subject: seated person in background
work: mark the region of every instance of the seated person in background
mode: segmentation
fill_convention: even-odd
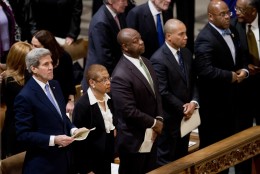
[[[81,127],[85,127],[89,129],[96,127],[96,129],[89,134],[88,138],[82,141],[75,142],[74,146],[75,168],[75,173],[80,173],[111,174],[111,162],[113,162],[114,154],[114,137],[115,129],[113,116],[112,111],[112,103],[110,98],[107,94],[110,90],[110,78],[107,70],[104,66],[97,64],[92,64],[88,69],[85,75],[85,77],[89,87],[86,93],[77,101],[73,114],[73,122],[76,126]]]
[[[45,48],[49,49],[52,54],[51,57],[53,62],[54,70],[53,69],[54,76],[54,80],[58,81],[61,87],[63,94],[65,100],[67,104],[66,107],[66,112],[72,114],[72,112],[74,108],[74,96],[76,93],[75,85],[74,84],[73,63],[71,57],[57,42],[55,38],[52,33],[46,30],[41,30],[37,32],[36,32],[33,37],[31,42],[34,47],[39,48]]]
[[[25,58],[28,52],[32,50],[32,46],[25,42],[18,42],[13,44],[11,48],[7,57],[7,64],[6,62],[7,69],[4,76],[5,76],[3,81],[4,87],[3,89],[4,93],[6,107],[5,118],[1,135],[1,147],[2,147],[1,151],[2,159],[7,157],[18,153],[23,151],[23,148],[17,144],[16,140],[15,129],[15,124],[14,101],[15,98],[28,80],[30,76],[26,69]]]

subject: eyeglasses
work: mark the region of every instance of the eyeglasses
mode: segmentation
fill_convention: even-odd
[[[242,14],[245,14],[247,12],[248,8],[249,7],[243,8],[235,6],[235,8],[234,8],[236,12],[238,12]]]
[[[224,17],[228,16],[232,16],[233,13],[229,11],[225,12],[222,12],[218,14],[214,14],[210,13],[213,15],[220,16],[224,18]]]
[[[101,80],[95,80],[95,81],[103,84],[107,84],[108,80],[110,82],[112,79],[112,77],[108,77],[110,78],[104,78]]]

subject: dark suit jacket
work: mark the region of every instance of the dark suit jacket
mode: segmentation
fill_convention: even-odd
[[[131,10],[129,12],[126,19],[127,21],[127,27],[133,28],[137,30],[140,34],[145,45],[145,51],[143,55],[145,57],[149,59],[152,55],[159,47],[159,43],[157,35],[157,31],[155,22],[147,2],[141,5],[135,7]],[[163,12],[163,20],[164,24],[168,19],[170,19],[169,15],[165,12]]]
[[[115,69],[112,75],[113,80],[111,82],[111,91],[115,112],[115,116],[117,117],[118,121],[117,127],[118,131],[117,136],[116,146],[119,152],[137,153],[144,139],[145,132],[146,128],[151,128],[154,122],[155,116],[162,116],[161,98],[158,89],[158,84],[157,80],[156,75],[150,62],[145,58],[143,58],[144,62],[148,69],[151,75],[154,85],[155,95],[153,92],[151,87],[146,79],[140,71],[129,60],[122,56]]]
[[[247,41],[246,26],[247,28],[246,23],[244,23],[238,22],[237,18],[233,18],[231,22],[231,25],[235,27],[237,30],[238,31],[241,43],[241,46],[243,50],[245,53],[245,54],[249,55],[249,50]],[[258,24],[260,28],[260,14],[258,14]],[[249,58],[247,59],[248,63],[249,63],[253,64],[252,60]],[[259,31],[259,37],[260,35],[260,29]]]
[[[195,64],[198,77],[198,85],[200,97],[200,106],[201,124],[200,128],[206,128],[209,139],[215,137],[213,143],[221,139],[225,138],[233,133],[235,125],[235,118],[237,114],[238,107],[239,97],[238,89],[240,84],[235,83],[231,83],[232,79],[232,71],[236,71],[242,68],[248,69],[242,52],[238,34],[234,27],[230,27],[232,33],[231,36],[235,47],[236,55],[235,59],[236,63],[234,63],[231,53],[227,44],[219,32],[208,23],[200,32],[195,42]]]
[[[248,128],[252,126],[254,116],[256,119],[256,124],[260,124],[258,104],[254,101],[259,99],[260,95],[257,91],[259,90],[260,86],[260,73],[256,73],[255,75],[251,75],[246,79],[245,79],[243,83],[243,87],[241,90],[243,94],[242,99],[248,102],[244,103],[241,103],[240,111],[241,115],[242,121],[240,121],[240,127],[239,131]],[[238,22],[237,18],[235,18],[231,21],[231,25],[233,25],[237,30],[238,31],[241,43],[241,47],[246,56],[247,63],[252,64],[254,64],[253,59],[250,54],[249,51],[247,39],[246,28],[247,27],[246,23],[244,23]],[[258,24],[260,28],[260,15],[258,12]],[[259,37],[260,35],[260,30],[259,32]],[[248,120],[248,122],[246,121],[244,120]]]
[[[117,41],[117,36],[119,29],[113,17],[105,5],[102,5],[98,11],[94,15],[90,23],[89,30],[88,47],[87,58],[85,69],[85,73],[90,65],[95,64],[100,64],[106,67],[110,75],[114,69],[122,54],[121,48]],[[120,22],[121,28],[125,28],[126,24],[125,22],[125,18],[123,14],[117,16]],[[85,78],[83,78],[83,90],[85,91],[87,90],[87,86]]]
[[[60,0],[56,1],[44,0],[35,0],[30,2],[32,2],[32,13],[36,23],[38,31],[39,30],[44,29],[49,31],[55,36],[63,38],[70,37],[76,40],[78,36],[80,33],[80,29],[81,17],[83,6],[83,1],[81,0]],[[46,12],[47,9],[47,14]]]
[[[188,103],[192,100],[199,101],[197,88],[195,84],[195,74],[192,63],[193,59],[191,52],[186,48],[181,49],[181,55],[182,55],[185,68],[185,76],[176,60],[176,59],[165,43],[163,46],[156,51],[153,55],[150,60],[157,74],[159,81],[159,90],[162,97],[163,106],[165,119],[164,122],[164,128],[171,131],[172,133],[175,132],[179,133],[181,120],[183,117],[183,104]]]
[[[45,93],[42,89],[32,77],[24,87],[15,99],[15,103],[14,105],[16,116],[16,126],[17,140],[22,142],[26,147],[27,152],[24,163],[23,173],[53,174],[54,173],[67,174],[69,171],[69,160],[70,158],[68,152],[69,147],[60,148],[56,145],[57,146],[49,146],[50,135],[62,135],[64,134],[70,136],[70,130],[74,127],[66,115],[65,104],[61,90],[59,85],[57,81],[49,81],[50,87],[53,93],[58,104],[62,114],[62,118]]]
[[[77,172],[83,173],[87,173],[93,170],[95,174],[96,173],[103,170],[104,165],[102,165],[104,159],[111,159],[111,162],[113,162],[113,158],[114,152],[112,147],[114,147],[113,136],[114,136],[113,131],[111,134],[112,137],[108,137],[105,128],[104,120],[99,107],[97,103],[93,105],[90,105],[89,97],[87,91],[77,102],[74,109],[73,116],[73,123],[78,127],[85,127],[89,129],[96,127],[95,131],[90,132],[88,136],[85,140],[74,143],[75,166]],[[112,103],[110,98],[107,104],[112,113],[113,113]],[[109,142],[111,146],[110,147],[112,149],[109,149],[109,146],[106,142]]]

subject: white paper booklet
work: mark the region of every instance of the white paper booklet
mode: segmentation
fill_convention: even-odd
[[[194,112],[191,118],[187,120],[184,118],[182,119],[181,124],[181,137],[185,136],[186,135],[191,132],[191,131],[195,129],[199,126],[201,122],[200,118],[199,111],[197,108],[195,111],[194,109]]]

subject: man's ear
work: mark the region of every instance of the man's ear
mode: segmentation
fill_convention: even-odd
[[[122,44],[122,49],[127,52],[128,50],[127,44]]]
[[[39,70],[37,68],[31,65],[30,67],[31,71],[35,74],[37,74],[37,70]]]

